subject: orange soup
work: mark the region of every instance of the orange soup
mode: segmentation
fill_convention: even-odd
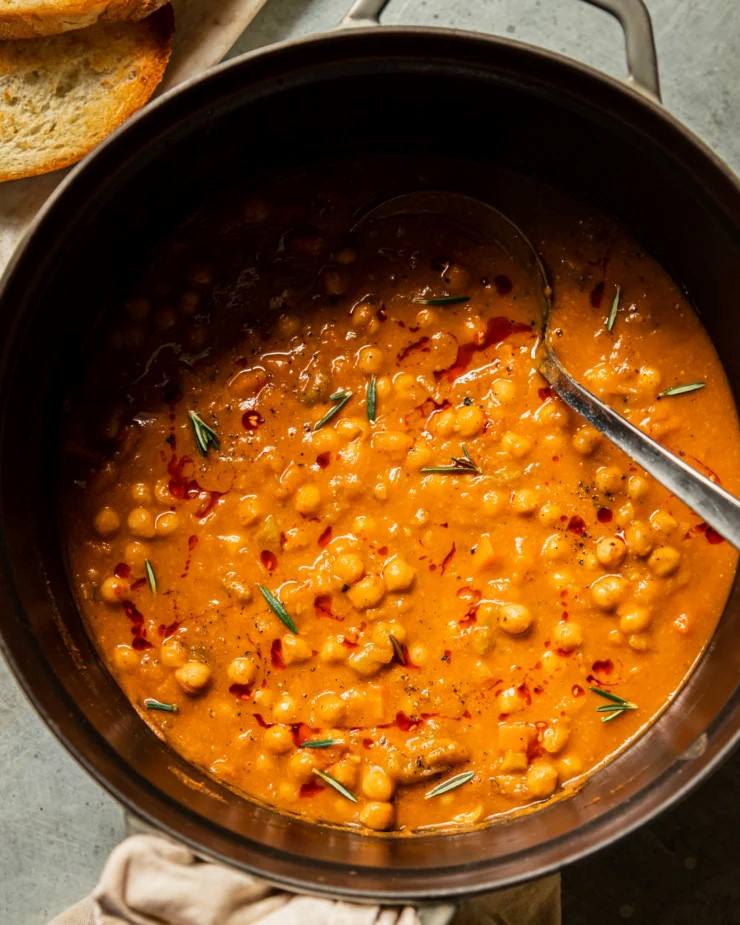
[[[441,181],[401,162],[369,159],[273,178],[206,209],[164,241],[92,353],[79,393],[69,399],[62,507],[70,572],[82,612],[102,657],[143,719],[179,753],[249,797],[312,820],[393,832],[477,824],[566,794],[643,731],[674,695],[711,636],[724,607],[738,559],[731,546],[563,404],[536,370],[537,303],[516,265],[490,244],[438,220],[400,217],[355,229],[361,211],[408,186]],[[686,298],[660,267],[618,225],[522,178],[507,176],[504,206],[537,242],[553,280],[557,349],[574,375],[627,418],[736,494],[740,488],[740,436],[735,408],[719,359]]]

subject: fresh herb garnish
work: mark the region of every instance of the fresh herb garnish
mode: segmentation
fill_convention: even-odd
[[[609,315],[606,324],[607,331],[612,332],[617,316],[620,304],[621,292],[621,287],[617,284],[616,290]]]
[[[269,606],[275,614],[288,629],[294,634],[298,634],[298,630],[296,625],[284,606],[267,588],[260,584],[256,585]]]
[[[449,466],[429,467],[424,467],[420,469],[421,473],[460,474],[479,474],[480,471],[470,456],[465,444],[461,444],[463,455],[462,457],[451,457],[453,464]]]
[[[356,797],[340,783],[330,775],[318,769],[313,769],[313,773],[347,799],[356,804],[358,801]]]
[[[376,418],[376,407],[377,403],[376,382],[376,377],[374,373],[369,380],[367,391],[367,416],[370,423],[374,425]]]
[[[153,698],[147,698],[143,701],[145,706],[148,710],[175,713],[179,712],[178,705],[159,701]]]
[[[300,748],[321,749],[344,744],[343,740],[331,739],[323,739],[321,740],[309,740],[302,742],[299,746]]]
[[[157,578],[151,562],[148,558],[144,560],[144,564],[146,575],[149,585],[152,594],[156,594],[158,590]]]
[[[213,447],[217,452],[220,448],[220,444],[218,436],[215,431],[204,422],[197,413],[193,411],[188,411],[193,429],[196,444],[201,455],[206,456],[208,452],[209,447]]]
[[[687,384],[672,387],[662,392],[657,396],[658,398],[667,397],[683,394],[699,390],[705,388],[706,384],[705,382],[695,382]]]
[[[403,646],[395,636],[391,633],[389,637],[394,653],[395,658],[401,665],[405,666],[407,662],[406,654]]]
[[[629,710],[634,710],[638,709],[637,705],[628,701],[617,695],[599,688],[593,687],[589,687],[590,691],[604,698],[611,702],[597,708],[597,712],[605,714],[602,718],[602,722],[607,722],[616,718]]]
[[[470,300],[470,296],[464,295],[466,296],[448,296],[429,298],[413,298],[412,301],[414,304],[429,305],[440,305],[464,303]]]
[[[425,799],[429,799],[441,795],[459,787],[470,781],[474,776],[474,772],[468,771],[457,775],[439,784],[425,794]]]
[[[353,395],[352,391],[341,391],[333,393],[329,399],[336,404],[314,425],[313,430],[317,430],[330,421],[340,411]]]

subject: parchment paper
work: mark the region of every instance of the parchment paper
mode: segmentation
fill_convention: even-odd
[[[155,97],[221,61],[262,6],[266,0],[172,0],[176,22],[173,53],[162,83],[155,93]],[[69,171],[65,170],[36,177],[0,184],[0,275],[4,269],[12,253],[29,223],[48,197]]]

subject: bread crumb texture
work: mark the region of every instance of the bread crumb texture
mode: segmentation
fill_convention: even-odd
[[[59,34],[71,30],[86,28],[98,22],[138,20],[146,17],[163,5],[167,0],[0,0],[0,39],[20,39]]]

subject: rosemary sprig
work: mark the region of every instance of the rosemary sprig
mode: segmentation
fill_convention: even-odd
[[[196,444],[201,455],[206,456],[208,452],[209,447],[213,447],[217,452],[220,448],[220,444],[218,436],[214,430],[206,424],[198,414],[192,410],[188,412],[193,429]]]
[[[439,784],[425,794],[425,799],[429,799],[441,795],[459,787],[470,781],[474,776],[474,772],[468,771],[457,775]]]
[[[284,606],[265,586],[258,584],[257,586],[267,603],[274,613],[289,630],[294,634],[298,634],[298,630],[296,625]]]
[[[621,291],[621,287],[617,284],[616,290],[609,315],[607,319],[606,326],[607,331],[612,332],[620,305]]]
[[[301,748],[318,749],[328,748],[337,745],[342,745],[344,744],[343,740],[333,739],[324,739],[320,740],[308,740],[301,743],[299,747]]]
[[[448,296],[428,298],[421,298],[417,297],[412,299],[413,304],[430,305],[443,305],[464,303],[470,300],[470,296],[465,295],[463,296]]]
[[[706,387],[706,382],[695,382],[687,384],[672,387],[662,392],[657,396],[658,398],[675,396],[699,390]]]
[[[395,636],[391,633],[389,637],[394,653],[395,658],[401,665],[405,666],[407,661],[403,646]]]
[[[608,722],[616,718],[629,710],[634,710],[638,709],[637,705],[628,701],[621,697],[611,692],[595,687],[589,687],[590,691],[611,702],[598,707],[596,712],[605,714],[602,718],[602,722]]]
[[[144,698],[144,705],[148,710],[175,713],[179,712],[178,705],[159,701],[153,698]]]
[[[156,575],[151,562],[148,558],[144,560],[144,564],[146,575],[149,585],[152,594],[157,594],[158,588]]]
[[[372,374],[367,387],[367,416],[370,423],[374,425],[376,418],[377,395],[376,388],[376,378],[375,374]]]
[[[328,774],[318,769],[313,769],[313,773],[347,799],[354,803],[358,802],[357,798],[338,781]]]
[[[420,468],[421,473],[463,474],[479,474],[480,472],[476,464],[472,460],[465,444],[461,444],[463,455],[462,457],[451,457],[453,464],[449,466],[427,467]]]
[[[315,431],[321,428],[335,416],[353,396],[353,392],[349,391],[341,391],[333,393],[330,397],[330,401],[335,403],[331,409],[317,422],[314,425],[313,430]]]

